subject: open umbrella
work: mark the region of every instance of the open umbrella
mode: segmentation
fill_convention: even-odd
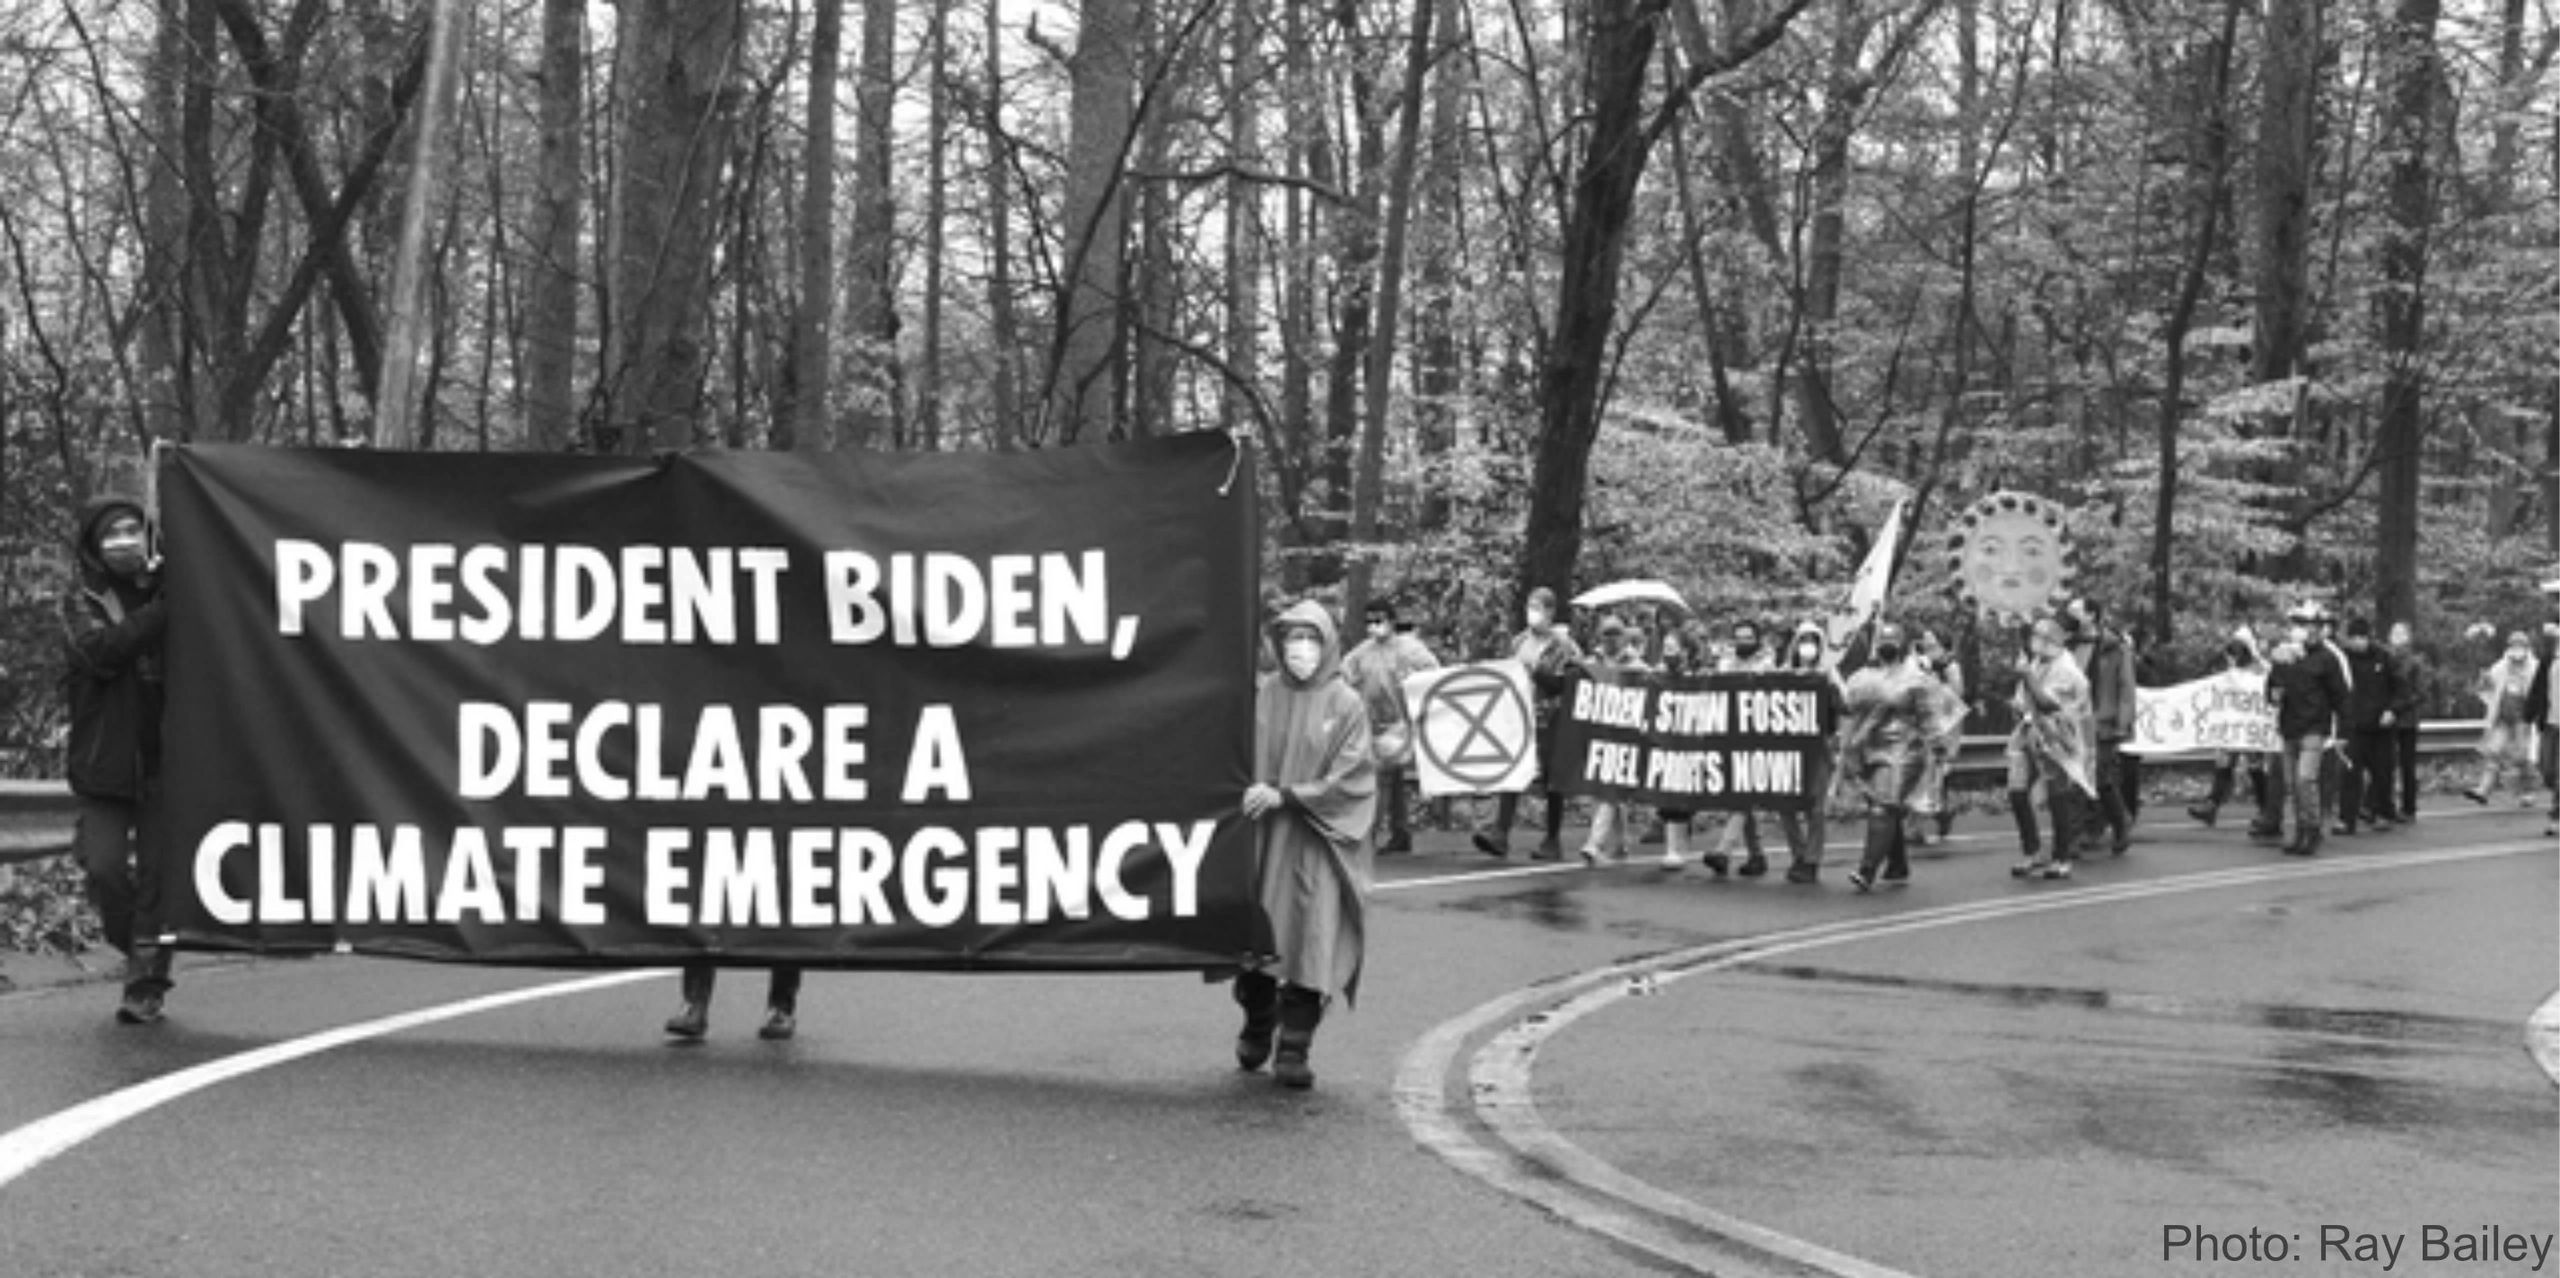
[[[1571,602],[1578,607],[1603,607],[1627,603],[1661,603],[1689,612],[1689,606],[1675,589],[1659,579],[1626,579],[1596,586],[1574,597]]]

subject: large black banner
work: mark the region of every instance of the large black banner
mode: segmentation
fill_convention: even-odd
[[[1569,684],[1558,711],[1554,789],[1679,810],[1807,810],[1827,797],[1815,789],[1836,723],[1837,704],[1824,694],[1830,675],[1770,672],[1673,677],[1603,673],[1578,677]]]
[[[164,893],[179,942],[190,947],[355,951],[484,962],[631,964],[697,959],[824,966],[1174,968],[1230,963],[1256,946],[1251,837],[1236,808],[1249,774],[1257,559],[1251,459],[1224,435],[1005,456],[723,453],[636,459],[184,447],[162,464],[170,599]]]

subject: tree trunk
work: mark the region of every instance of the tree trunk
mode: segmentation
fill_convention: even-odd
[[[1008,162],[1011,146],[1002,124],[1004,48],[997,4],[985,5],[984,34],[987,88],[982,127],[985,137],[986,166],[989,339],[993,369],[990,389],[991,435],[998,451],[1011,451],[1022,443],[1024,422],[1020,401],[1020,335],[1013,287],[1010,207],[1012,196]]]
[[[1432,30],[1437,0],[1415,0],[1397,109],[1396,137],[1384,179],[1384,203],[1374,311],[1374,327],[1365,356],[1365,398],[1353,496],[1352,541],[1365,547],[1377,539],[1382,518],[1384,456],[1407,244],[1418,162],[1426,78],[1432,62]],[[1373,558],[1365,552],[1356,558],[1345,607],[1350,616],[1365,608],[1372,582]]]
[[[931,0],[927,48],[928,138],[926,146],[928,170],[925,199],[924,288],[916,409],[919,446],[926,451],[938,451],[942,445],[943,419],[944,306],[946,234],[949,178],[947,160],[949,97],[949,0]]]
[[[1541,411],[1519,580],[1522,592],[1543,585],[1569,597],[1580,548],[1590,453],[1600,428],[1598,394],[1616,309],[1625,239],[1647,155],[1633,140],[1643,136],[1642,95],[1656,31],[1638,0],[1592,0],[1588,8],[1586,108],[1592,138],[1619,141],[1588,147],[1574,182],[1564,235],[1554,335],[1541,375]]]
[[[710,303],[710,262],[717,232],[715,198],[729,152],[730,72],[735,63],[741,23],[741,0],[629,0],[620,8],[621,112],[612,242],[614,324],[597,452],[641,454],[696,445],[706,361],[703,340]]]
[[[2316,162],[2317,77],[2321,38],[2321,0],[2267,0],[2262,104],[2255,178],[2258,236],[2254,381],[2269,382],[2299,374],[2307,342],[2311,184]]]
[[[2381,620],[2415,620],[2426,379],[2423,348],[2427,259],[2435,214],[2430,156],[2435,135],[2432,123],[2444,89],[2434,43],[2440,0],[2396,0],[2381,36],[2386,66],[2380,154],[2388,157],[2384,196],[2386,223],[2380,257],[2384,286],[2380,293],[2383,388],[2376,443],[2380,485],[2375,567]]]
[[[1258,122],[1264,64],[1260,50],[1264,31],[1260,0],[1233,0],[1230,9],[1230,51],[1226,109],[1229,143],[1238,171],[1228,178],[1225,191],[1226,233],[1223,238],[1226,302],[1223,358],[1229,371],[1221,402],[1221,424],[1230,434],[1247,435],[1258,417],[1250,389],[1259,383],[1262,295],[1260,274],[1262,226],[1260,186],[1246,174],[1260,170],[1265,163]]]
[[[852,233],[847,265],[848,393],[847,428],[835,439],[836,447],[876,448],[893,443],[898,325],[893,287],[895,216],[892,155],[895,76],[896,0],[864,0],[864,25],[855,102],[856,132]]]
[[[1428,467],[1450,452],[1456,442],[1457,400],[1462,390],[1462,357],[1456,318],[1461,265],[1458,232],[1464,195],[1464,114],[1470,79],[1461,41],[1459,0],[1433,0],[1441,7],[1437,19],[1440,52],[1420,195],[1422,237],[1416,246],[1416,292],[1414,318],[1417,446]],[[1435,532],[1448,526],[1454,508],[1444,485],[1426,476],[1416,523],[1420,531]]]
[[[543,0],[534,190],[527,237],[530,261],[524,273],[522,403],[531,447],[551,453],[568,449],[578,436],[573,386],[577,344],[580,223],[585,195],[580,140],[585,106],[583,49],[587,8],[585,0]]]
[[[2152,633],[2165,636],[2175,634],[2172,577],[2175,559],[2174,518],[2178,496],[2179,448],[2187,360],[2185,342],[2192,328],[2216,248],[2230,160],[2228,84],[2240,6],[2248,0],[2225,0],[2224,19],[2199,91],[2203,97],[2197,169],[2186,174],[2192,246],[2173,306],[2164,323],[2164,380],[2157,431],[2159,469],[2152,544]]]
[[[1120,310],[1128,218],[1118,170],[1134,124],[1139,0],[1083,0],[1077,45],[1070,62],[1071,96],[1066,188],[1061,229],[1064,265],[1059,278],[1045,394],[1045,435],[1061,444],[1109,438],[1119,394]]]
[[[805,147],[797,231],[798,299],[793,318],[793,339],[776,448],[816,452],[829,442],[834,296],[834,250],[838,91],[840,86],[843,0],[816,0],[809,56]]]

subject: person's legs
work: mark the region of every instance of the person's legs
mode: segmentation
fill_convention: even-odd
[[[664,1032],[683,1040],[698,1040],[707,1032],[708,1010],[716,984],[717,968],[706,960],[686,963],[680,973],[680,994],[681,1006],[678,1014],[667,1021]]]
[[[1266,972],[1252,970],[1239,973],[1234,981],[1233,996],[1245,1017],[1235,1044],[1235,1053],[1240,1070],[1258,1071],[1271,1057],[1279,1024],[1279,982]]]
[[[1382,853],[1399,853],[1412,851],[1409,815],[1409,801],[1406,791],[1407,769],[1399,766],[1383,766],[1378,769],[1377,782],[1385,798],[1383,806],[1384,839],[1376,849]]]
[[[2366,734],[2350,733],[2346,738],[2343,757],[2337,763],[2340,776],[2336,791],[2336,805],[2333,813],[2337,833],[2352,835],[2358,827],[2365,796],[2365,772],[2369,757],[2363,746]]]
[[[138,822],[138,806],[128,802],[82,796],[77,801],[73,846],[83,873],[87,898],[98,916],[102,931],[110,946],[131,958],[138,895],[133,864]]]
[[[1324,1012],[1324,997],[1319,991],[1291,984],[1280,988],[1278,1011],[1279,1024],[1273,1067],[1274,1079],[1283,1086],[1295,1089],[1312,1087],[1315,1077],[1309,1063],[1312,1043]]]
[[[2283,850],[2290,855],[2311,855],[2316,853],[2323,834],[2323,787],[2320,780],[2327,754],[2323,737],[2311,736],[2288,741],[2286,785],[2292,796],[2295,833]]]
[[[2417,727],[2395,727],[2391,732],[2391,761],[2399,772],[2399,783],[2391,787],[2391,817],[2406,822],[2417,820]]]
[[[1496,797],[1496,815],[1494,823],[1489,827],[1480,826],[1472,836],[1472,844],[1479,852],[1498,857],[1508,857],[1508,834],[1516,821],[1520,796],[1518,792],[1503,792]]]
[[[2262,755],[2264,785],[2261,793],[2258,813],[2250,829],[2250,835],[2257,837],[2277,837],[2284,831],[2291,766],[2289,753],[2282,749]]]
[[[2007,757],[2008,771],[2006,788],[2009,804],[2019,835],[2021,857],[2012,870],[2013,876],[2023,876],[2041,869],[2046,862],[2038,820],[2034,805],[2032,788],[2037,776],[2031,758],[2022,752],[2012,751]]]

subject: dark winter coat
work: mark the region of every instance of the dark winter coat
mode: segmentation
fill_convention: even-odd
[[[98,554],[98,533],[109,516],[119,510],[140,514],[140,507],[130,499],[106,497],[84,504],[78,522],[75,581],[59,602],[65,667],[62,675],[69,716],[65,774],[71,790],[86,797],[137,800],[159,769],[161,715],[164,698],[161,657],[167,619],[166,606],[156,577],[127,578],[110,571]]]
[[[2344,676],[2337,662],[2316,645],[2307,653],[2272,664],[2267,677],[2267,695],[2276,708],[2278,735],[2289,742],[2305,738],[2337,736],[2348,695]]]
[[[2361,654],[2350,649],[2343,652],[2352,678],[2344,715],[2346,729],[2356,733],[2383,730],[2382,716],[2386,710],[2394,710],[2401,698],[2393,664],[2379,645],[2369,645]]]

